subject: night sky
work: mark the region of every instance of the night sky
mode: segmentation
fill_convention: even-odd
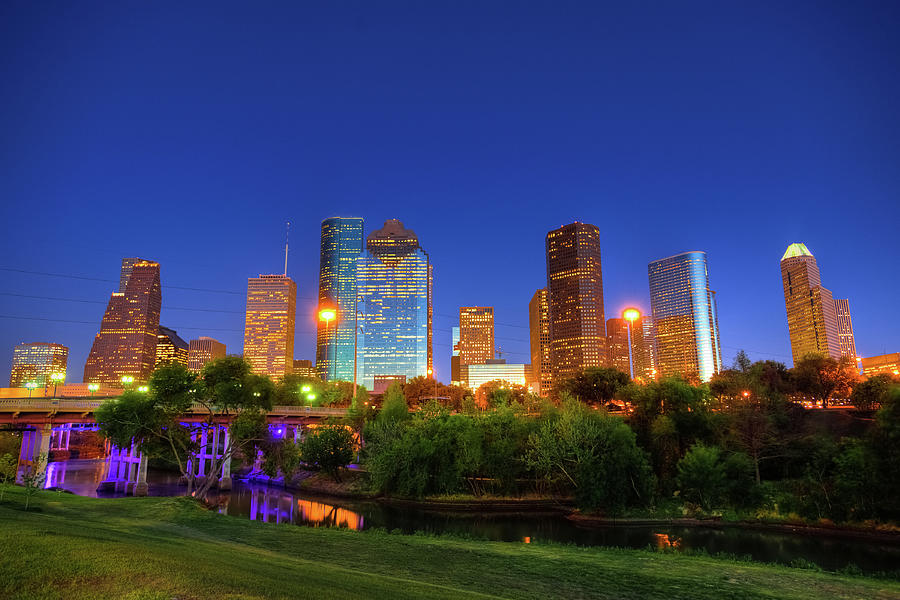
[[[187,339],[208,334],[241,351],[247,277],[282,271],[285,220],[292,221],[289,275],[299,284],[295,358],[312,358],[320,221],[328,216],[361,216],[367,233],[396,217],[415,232],[434,263],[437,378],[449,380],[450,331],[461,305],[495,306],[498,338],[509,361],[528,362],[527,303],[545,281],[544,235],[550,230],[578,219],[600,227],[607,318],[631,304],[649,310],[647,262],[684,251],[705,249],[718,302],[723,357],[728,365],[741,347],[755,359],[791,360],[778,260],[790,242],[804,241],[818,259],[823,281],[836,298],[849,297],[858,351],[863,356],[900,351],[900,321],[897,317],[900,202],[900,2],[452,2],[221,3],[33,2],[0,3],[0,191],[4,232],[0,245],[0,377],[7,377],[15,343],[55,341],[70,346],[69,381],[78,381],[124,255],[159,260],[164,288],[162,322]],[[66,274],[53,278],[20,271]]]

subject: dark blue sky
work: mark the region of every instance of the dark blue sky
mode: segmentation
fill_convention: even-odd
[[[729,364],[739,347],[755,358],[791,359],[778,261],[789,242],[804,241],[817,257],[824,283],[838,297],[849,297],[861,355],[900,351],[900,321],[897,317],[900,196],[900,2],[628,2],[614,3],[386,2],[274,3],[76,3],[23,1],[0,4],[0,191],[3,224],[0,267],[108,279],[94,282],[0,270],[0,315],[82,321],[86,324],[0,318],[0,364],[8,368],[15,343],[52,340],[70,346],[70,381],[78,381],[123,256],[137,255],[161,261],[163,285],[224,290],[231,294],[163,289],[163,322],[187,338],[208,334],[241,351],[246,277],[282,270],[283,223],[293,221],[289,274],[299,283],[297,358],[313,358],[313,300],[317,287],[319,223],[331,215],[365,217],[367,232],[396,217],[416,232],[435,265],[436,354],[438,378],[448,379],[450,330],[460,305],[495,305],[498,339],[511,360],[528,360],[527,302],[545,282],[544,237],[549,230],[578,219],[600,227],[607,317],[633,303],[648,310],[647,262],[687,250],[707,250],[712,288],[717,289],[723,354]],[[43,300],[10,294],[72,298],[96,303]]]

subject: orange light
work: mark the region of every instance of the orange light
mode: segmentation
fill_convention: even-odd
[[[633,323],[636,320],[642,316],[639,310],[635,308],[628,308],[623,311],[623,318]]]
[[[743,396],[746,397],[744,398],[749,397],[750,393],[749,391],[743,391]]]
[[[328,322],[336,318],[336,311],[332,309],[322,309],[319,313],[319,319]]]

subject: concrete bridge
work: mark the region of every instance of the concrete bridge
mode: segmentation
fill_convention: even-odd
[[[42,454],[48,456],[51,450],[68,450],[72,430],[96,427],[94,411],[105,401],[114,396],[101,397],[0,398],[0,427],[22,431],[22,441],[18,464],[20,474],[33,465]],[[215,460],[222,457],[228,445],[230,415],[214,415],[211,424],[208,408],[196,402],[180,421],[199,425],[195,437],[200,449],[195,458],[188,462],[189,477],[205,478]],[[147,457],[134,446],[122,448],[106,443],[107,462],[106,476],[97,489],[137,495],[147,495]],[[302,438],[303,427],[333,417],[346,416],[347,408],[293,406],[276,406],[266,414],[270,430],[275,438],[291,437],[296,441]],[[231,489],[230,461],[222,461],[221,472],[216,474],[222,489]]]

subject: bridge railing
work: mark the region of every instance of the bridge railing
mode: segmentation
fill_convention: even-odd
[[[11,398],[9,399],[0,399],[0,412],[19,412],[42,413],[67,412],[92,412],[104,402],[105,398],[93,399],[89,398],[79,399],[43,399]],[[347,412],[347,408],[296,406],[274,406],[268,414],[274,416],[344,416]],[[205,413],[209,410],[204,404],[194,403],[190,409],[190,413]]]

